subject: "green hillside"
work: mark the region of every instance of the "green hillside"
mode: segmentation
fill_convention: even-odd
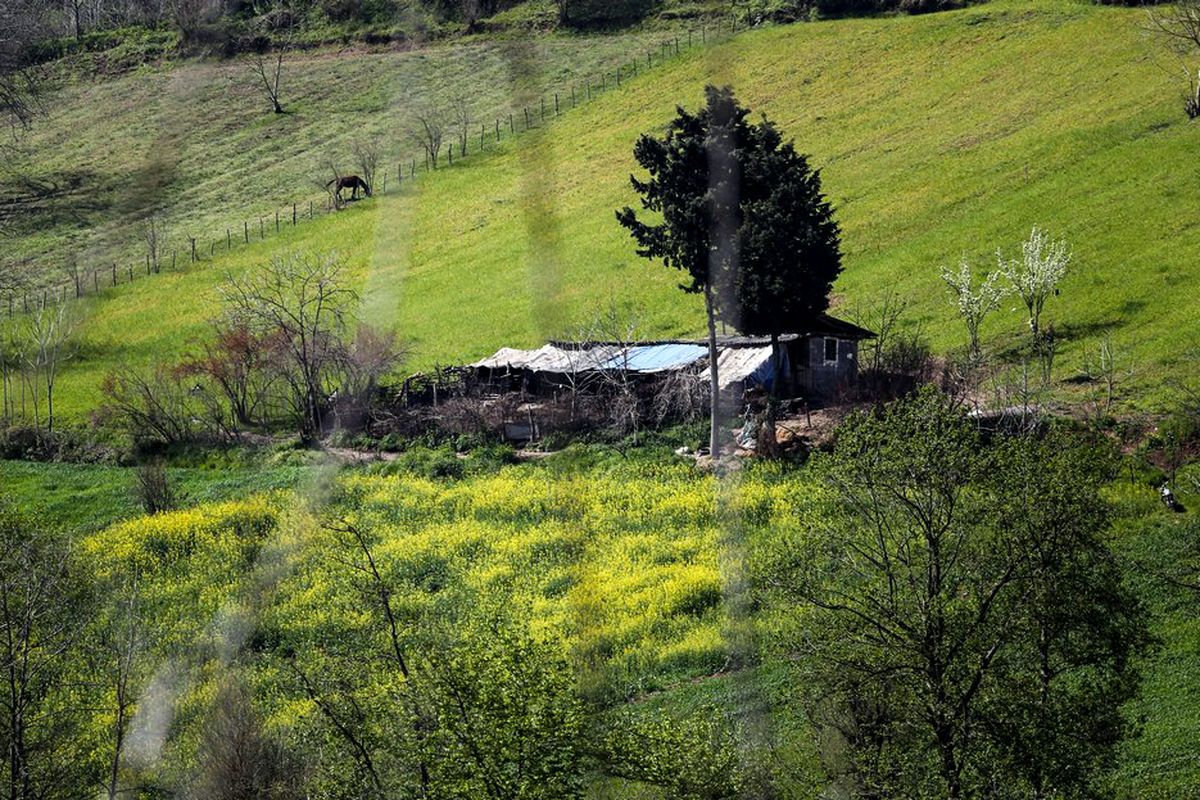
[[[825,22],[756,30],[709,49],[698,48],[542,128],[430,175],[405,189],[285,234],[287,246],[338,250],[362,282],[368,319],[395,326],[409,347],[408,369],[477,358],[503,345],[534,345],[615,300],[644,303],[646,335],[685,334],[700,330],[701,305],[675,288],[679,277],[638,258],[611,211],[635,200],[627,182],[637,135],[662,128],[677,104],[699,105],[704,83],[732,84],[742,102],[774,119],[819,166],[843,228],[846,271],[837,285],[837,304],[852,308],[893,289],[910,301],[909,324],[921,326],[939,351],[961,346],[965,337],[949,306],[937,269],[965,257],[991,268],[997,246],[1011,252],[1035,224],[1067,238],[1075,251],[1075,270],[1046,312],[1065,342],[1055,369],[1060,379],[1071,378],[1109,336],[1145,407],[1161,402],[1164,377],[1196,374],[1188,355],[1197,311],[1188,299],[1200,286],[1200,174],[1188,166],[1200,141],[1200,126],[1185,122],[1169,72],[1139,26],[1139,11],[1064,2],[1000,2],[938,15]],[[81,418],[93,404],[99,377],[112,366],[168,355],[200,331],[219,275],[269,257],[281,240],[268,240],[187,273],[152,278],[88,302],[88,346],[63,377],[63,408]],[[1006,307],[984,326],[985,343],[1002,350],[1023,334],[1023,316]],[[289,138],[290,119],[258,122],[277,147],[316,160],[320,139]],[[222,160],[230,156],[213,151],[207,187],[218,197]]]

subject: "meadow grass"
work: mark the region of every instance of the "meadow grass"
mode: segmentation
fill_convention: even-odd
[[[3,262],[30,262],[36,278],[56,284],[66,282],[62,268],[73,258],[82,269],[141,263],[145,253],[136,224],[151,213],[167,224],[171,247],[186,253],[188,237],[195,237],[205,252],[213,239],[224,241],[226,229],[241,238],[245,221],[256,234],[260,216],[272,221],[278,207],[326,201],[320,185],[331,178],[331,162],[344,174],[355,173],[354,143],[376,140],[392,186],[398,165],[421,159],[421,148],[409,133],[420,109],[436,109],[446,127],[445,144],[455,140],[452,110],[462,104],[471,117],[469,152],[477,148],[481,123],[494,135],[494,122],[503,120],[502,138],[509,137],[508,116],[514,112],[523,128],[523,107],[540,112],[540,100],[559,92],[568,106],[571,88],[584,95],[586,83],[601,83],[601,74],[641,58],[671,34],[664,30],[606,35],[532,35],[526,39],[481,39],[410,50],[355,48],[298,53],[285,59],[280,86],[285,114],[273,114],[249,62],[208,60],[148,65],[122,76],[93,79],[75,76],[49,99],[48,111],[14,147],[6,147],[6,170],[0,174],[0,196],[26,197],[25,177],[54,189],[53,200],[20,205],[21,213],[6,216]]]
[[[135,468],[89,464],[45,463],[0,460],[0,481],[4,498],[41,519],[76,533],[88,533],[143,514],[134,490],[137,476]],[[251,464],[240,466],[221,464],[214,466],[167,467],[168,480],[180,504],[185,507],[235,499],[251,493],[291,488],[305,481],[311,470],[302,466]]]
[[[705,83],[729,83],[744,104],[771,117],[819,169],[843,230],[844,272],[836,285],[835,312],[845,315],[893,290],[908,303],[907,325],[921,329],[942,353],[966,341],[939,277],[939,267],[967,258],[984,270],[994,266],[997,247],[1011,255],[1034,224],[1068,240],[1074,252],[1074,269],[1044,314],[1060,335],[1059,379],[1081,375],[1107,338],[1115,350],[1129,408],[1157,408],[1167,400],[1166,378],[1192,378],[1196,304],[1186,300],[1200,287],[1199,175],[1187,168],[1200,128],[1184,119],[1159,52],[1139,27],[1140,12],[1058,0],[999,2],[927,16],[835,21],[754,30],[707,49],[692,51],[545,126],[353,209],[217,259],[194,272],[150,279],[89,302],[85,350],[63,376],[61,408],[79,421],[93,405],[100,375],[116,365],[176,355],[212,311],[210,288],[222,273],[262,261],[282,245],[340,252],[347,258],[363,295],[367,320],[396,328],[410,355],[405,370],[477,359],[502,346],[533,346],[599,314],[609,302],[640,304],[645,336],[696,335],[702,330],[701,303],[677,289],[680,276],[636,256],[629,236],[613,221],[613,209],[637,202],[628,182],[636,137],[662,130],[677,104],[698,106]],[[293,175],[320,156],[317,131],[379,123],[381,87],[351,115],[337,115],[329,104],[339,70],[360,71],[364,94],[389,56],[368,55],[313,64],[311,91],[327,99],[297,101],[307,134],[286,132],[296,121],[245,113],[259,132],[234,134],[294,150]],[[231,172],[221,149],[205,158],[209,198],[231,189],[230,174],[275,182],[267,151],[250,148]],[[1012,302],[984,323],[985,345],[1004,354],[1026,337],[1023,315]],[[216,67],[194,65],[144,78],[158,81]],[[199,120],[205,141],[220,142],[223,136]]]

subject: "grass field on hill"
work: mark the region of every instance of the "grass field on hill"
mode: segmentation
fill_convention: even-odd
[[[1110,336],[1137,407],[1154,407],[1165,399],[1164,378],[1198,376],[1191,357],[1198,306],[1188,300],[1200,287],[1200,174],[1187,166],[1200,143],[1200,125],[1184,120],[1170,75],[1139,26],[1140,12],[1057,0],[1022,3],[1002,1],[956,12],[916,17],[833,21],[751,31],[723,44],[691,53],[526,136],[422,178],[414,186],[286,234],[288,246],[340,251],[361,283],[369,320],[394,327],[409,346],[409,369],[479,358],[502,346],[531,346],[593,316],[611,301],[643,304],[646,336],[698,333],[703,326],[699,300],[677,291],[678,275],[636,257],[628,235],[613,221],[613,209],[636,201],[628,182],[636,136],[661,129],[677,105],[698,106],[705,82],[733,84],[742,102],[774,119],[820,169],[844,231],[845,271],[836,288],[841,314],[892,289],[911,303],[908,323],[920,326],[940,351],[962,346],[966,337],[950,307],[937,270],[964,257],[991,269],[999,246],[1010,255],[1035,224],[1069,240],[1075,255],[1073,271],[1045,313],[1064,341],[1056,368],[1059,379],[1072,378]],[[157,277],[88,302],[87,347],[62,378],[62,409],[80,419],[94,404],[98,379],[111,367],[176,353],[202,326],[209,291],[221,274],[267,258],[281,245],[270,240],[183,275]],[[984,325],[985,345],[1003,351],[1024,336],[1023,314],[1006,306]],[[220,154],[213,152],[207,192],[220,195]],[[311,142],[281,138],[272,147],[309,148]]]
[[[509,137],[508,116],[513,112],[522,123],[524,107],[540,111],[539,99],[559,93],[569,101],[571,88],[586,98],[586,83],[602,84],[601,74],[639,60],[672,34],[663,31],[601,35],[541,35],[523,41],[485,40],[442,45],[414,51],[357,49],[303,53],[284,59],[279,96],[287,113],[274,115],[250,62],[207,60],[144,67],[127,75],[95,81],[75,78],[51,99],[49,111],[7,155],[9,171],[0,171],[0,199],[14,201],[13,211],[0,219],[6,234],[2,262],[29,262],[38,279],[63,283],[62,266],[73,253],[82,269],[140,263],[145,251],[136,226],[151,212],[167,223],[172,247],[186,252],[189,235],[205,249],[229,227],[241,235],[244,220],[257,233],[259,216],[273,217],[278,206],[326,200],[318,184],[330,180],[330,161],[344,174],[355,172],[354,143],[376,140],[394,186],[397,162],[421,158],[421,147],[409,135],[418,113],[437,112],[446,128],[445,145],[456,139],[453,109],[463,102],[469,113],[473,152],[483,123],[494,134],[494,121],[503,120],[502,138]],[[49,200],[35,201],[18,176],[60,189]]]

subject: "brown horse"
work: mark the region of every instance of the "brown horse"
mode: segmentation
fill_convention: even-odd
[[[361,187],[367,197],[371,197],[372,193],[369,185],[363,179],[356,175],[349,176],[337,177],[326,184],[327,190],[336,183],[335,194],[338,201],[342,201],[341,193],[344,189],[348,188],[352,190],[351,200],[357,200],[357,192]]]

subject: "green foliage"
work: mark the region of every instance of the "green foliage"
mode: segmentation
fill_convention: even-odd
[[[1044,440],[1018,439],[984,449],[964,412],[941,394],[929,389],[876,415],[861,415],[846,425],[826,466],[834,490],[826,524],[803,532],[781,556],[780,586],[796,601],[793,640],[804,645],[808,711],[846,751],[830,751],[826,767],[865,794],[968,797],[1000,784],[1013,796],[1087,797],[1127,729],[1119,706],[1135,694],[1138,678],[1133,659],[1148,647],[1144,615],[1101,537],[1110,517],[1099,493],[1112,463],[1106,451],[1057,433]]]
[[[617,714],[609,721],[601,742],[601,761],[611,774],[629,781],[661,787],[669,800],[732,800],[743,796],[746,786],[736,728],[724,709],[715,705],[701,705],[685,715],[670,715],[660,711],[648,713],[630,710]]]

